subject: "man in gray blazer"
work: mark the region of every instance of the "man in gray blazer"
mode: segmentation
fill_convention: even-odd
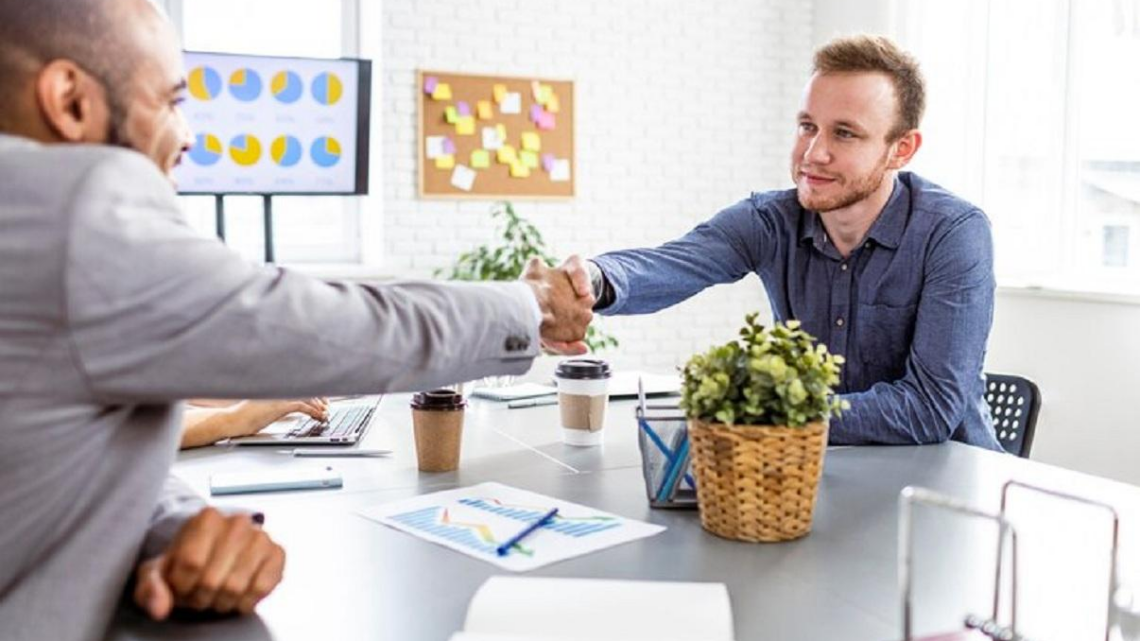
[[[248,515],[222,515],[167,478],[180,436],[181,399],[192,397],[267,398],[414,390],[486,375],[518,374],[527,370],[542,341],[568,353],[580,350],[594,300],[577,296],[567,280],[543,278],[546,267],[534,263],[521,283],[454,285],[414,283],[368,286],[323,283],[281,268],[248,264],[216,240],[201,237],[186,224],[167,176],[191,140],[177,105],[185,85],[178,42],[170,24],[145,0],[0,0],[0,489],[0,640],[101,639],[119,596],[133,577],[133,600],[154,618],[165,618],[175,606],[222,612],[249,612],[280,581],[285,554]]]

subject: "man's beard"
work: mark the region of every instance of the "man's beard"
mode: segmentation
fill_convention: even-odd
[[[818,196],[808,197],[797,187],[797,197],[800,204],[804,209],[822,213],[845,208],[855,204],[871,196],[882,184],[887,172],[887,157],[890,150],[888,149],[878,163],[876,169],[853,182],[844,192],[828,198]],[[797,184],[800,179],[797,169]]]

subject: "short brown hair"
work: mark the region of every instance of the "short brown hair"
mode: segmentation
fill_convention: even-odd
[[[815,52],[813,60],[813,73],[879,72],[887,75],[895,88],[898,110],[896,124],[888,135],[888,140],[894,140],[908,131],[919,127],[925,107],[925,82],[916,59],[888,38],[875,35],[855,35],[834,39]]]

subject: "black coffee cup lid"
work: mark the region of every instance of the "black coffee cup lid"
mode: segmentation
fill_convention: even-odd
[[[610,366],[605,360],[585,358],[581,359],[570,359],[559,362],[554,375],[558,378],[576,380],[589,380],[610,378],[611,374]]]
[[[424,410],[457,410],[466,407],[466,402],[462,395],[450,389],[438,389],[434,390],[421,392],[415,394],[411,402],[411,407],[415,409]]]

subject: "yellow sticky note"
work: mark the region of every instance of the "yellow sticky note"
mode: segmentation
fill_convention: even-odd
[[[445,119],[448,124],[456,124],[459,117],[456,108],[453,106],[449,106],[445,108]]]
[[[455,165],[455,160],[454,155],[449,154],[447,155],[437,156],[435,159],[435,165],[437,169],[452,169]]]
[[[549,99],[545,104],[546,110],[551,113],[558,113],[560,110],[560,101],[557,95],[552,94]]]
[[[539,85],[536,97],[536,101],[545,106],[553,94],[552,86],[543,84]]]
[[[501,103],[505,97],[507,90],[505,85],[501,84],[495,84],[493,87],[493,96],[496,103]]]
[[[523,151],[519,154],[521,163],[529,169],[533,169],[539,167],[539,161],[538,154],[533,151]]]
[[[476,107],[477,115],[479,119],[487,120],[493,118],[493,109],[490,101],[478,101]]]
[[[474,135],[476,127],[475,122],[475,118],[472,116],[459,116],[455,124],[456,126],[456,133],[459,135]]]
[[[481,169],[488,168],[490,165],[490,156],[487,150],[480,149],[471,151],[470,163],[472,168]]]
[[[525,178],[530,176],[530,169],[520,161],[517,160],[512,162],[510,168],[510,173],[512,177],[519,178]]]
[[[507,131],[505,125],[501,124],[496,125],[496,130],[498,134],[499,140],[505,143],[507,139]]]
[[[525,132],[521,134],[522,149],[530,151],[536,152],[541,150],[541,140],[539,134],[532,132]]]
[[[438,83],[432,93],[433,100],[439,101],[452,99],[452,94],[450,85],[447,83]]]
[[[516,151],[514,147],[509,145],[502,145],[497,151],[497,159],[500,164],[511,164],[517,160]]]

